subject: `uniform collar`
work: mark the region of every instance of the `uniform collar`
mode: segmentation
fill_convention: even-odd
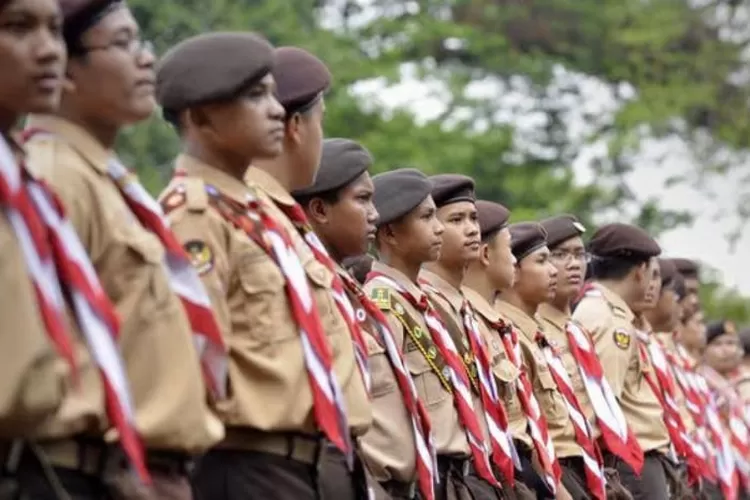
[[[527,336],[530,340],[534,340],[537,332],[541,330],[540,326],[534,318],[528,315],[520,309],[503,300],[497,300],[494,306],[497,311],[511,322]]]
[[[502,319],[500,313],[494,309],[490,303],[479,293],[472,289],[467,287],[462,287],[463,294],[469,302],[474,310],[476,312],[483,317],[486,321],[494,323]]]
[[[262,191],[270,197],[275,202],[282,205],[290,206],[294,206],[296,202],[289,192],[273,177],[265,171],[252,166],[247,171],[245,177],[245,182],[252,188],[256,188]]]
[[[107,149],[92,135],[81,127],[66,119],[51,115],[30,115],[27,124],[27,128],[40,130],[54,135],[63,140],[79,153],[96,170],[105,176],[108,172],[108,163],[116,154],[112,151]]]
[[[571,318],[567,314],[548,303],[544,303],[539,306],[537,313],[537,318],[544,320],[560,330],[565,330],[567,325]]]
[[[460,291],[454,287],[440,276],[426,269],[422,269],[420,273],[419,278],[424,280],[437,290],[449,303],[455,311],[460,311],[464,302],[464,298]]]
[[[620,311],[625,318],[632,323],[636,317],[633,312],[622,297],[607,287],[599,283],[596,282],[592,285],[599,291],[610,306],[613,309]]]
[[[176,168],[184,170],[189,177],[197,177],[203,180],[207,184],[212,185],[222,193],[241,203],[246,203],[251,192],[244,183],[219,169],[211,166],[192,156],[182,153],[176,158],[175,163]]]
[[[424,294],[421,288],[414,283],[405,275],[396,269],[378,261],[373,261],[372,271],[378,272],[390,278],[401,286],[418,301],[421,301]]]

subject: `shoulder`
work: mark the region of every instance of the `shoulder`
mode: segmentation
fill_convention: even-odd
[[[88,164],[87,160],[65,141],[53,135],[42,135],[34,138],[25,144],[26,160],[31,171],[44,177],[58,177],[95,179],[97,174]]]

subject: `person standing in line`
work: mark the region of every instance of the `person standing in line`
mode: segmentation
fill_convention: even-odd
[[[293,192],[294,197],[304,209],[313,229],[336,263],[336,270],[345,286],[345,291],[352,303],[357,321],[366,339],[371,382],[371,397],[373,409],[373,426],[360,440],[361,452],[368,471],[377,484],[374,488],[376,499],[411,500],[418,496],[425,500],[434,498],[435,465],[432,458],[433,453],[429,419],[406,367],[401,351],[383,313],[368,297],[357,281],[341,266],[345,259],[364,255],[375,236],[378,215],[372,202],[374,187],[368,171],[373,162],[371,155],[362,145],[347,139],[326,139],[323,144],[321,163],[313,186]]]
[[[672,258],[671,261],[675,266],[683,280],[685,289],[685,295],[682,301],[684,310],[686,314],[695,314],[701,307],[699,294],[700,284],[699,278],[700,274],[700,266],[696,261],[684,258]]]

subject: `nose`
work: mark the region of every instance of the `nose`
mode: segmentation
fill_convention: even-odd
[[[470,221],[470,222],[467,227],[467,236],[469,236],[473,237],[479,234],[480,229],[477,221]]]
[[[280,103],[275,96],[271,96],[270,101],[269,112],[269,116],[271,119],[281,121],[285,119],[286,113],[283,107]]]
[[[58,62],[65,63],[67,58],[67,52],[65,43],[60,36],[48,29],[42,29],[36,47],[36,55],[39,62],[46,65]]]
[[[367,213],[367,222],[370,224],[375,225],[377,221],[379,218],[379,214],[377,210],[372,202],[370,202],[369,204],[368,202]]]
[[[155,64],[156,60],[155,52],[154,47],[152,43],[148,41],[141,41],[135,52],[138,66],[144,68],[153,68]]]
[[[556,267],[551,263],[548,263],[549,274],[551,278],[557,277],[558,271]]]
[[[440,222],[437,218],[436,220],[436,224],[434,232],[435,235],[442,235],[445,229],[445,227],[442,222]]]

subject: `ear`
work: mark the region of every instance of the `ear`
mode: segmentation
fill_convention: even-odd
[[[643,262],[636,267],[633,271],[633,278],[636,283],[640,284],[645,282],[649,280],[648,274],[649,262]]]
[[[76,64],[73,60],[71,63],[70,59],[66,68],[62,84],[62,89],[64,93],[72,94],[78,89],[72,75],[71,66]]]
[[[391,224],[387,224],[383,226],[378,230],[378,235],[379,239],[390,246],[396,246],[396,237],[395,232]]]
[[[302,117],[299,113],[295,113],[288,119],[285,125],[285,134],[287,139],[294,144],[297,145],[301,144],[303,142]]]
[[[306,211],[309,217],[317,223],[321,225],[327,224],[329,220],[328,204],[319,198],[314,198],[307,204]]]
[[[479,257],[479,261],[483,268],[486,268],[490,266],[490,254],[491,252],[490,245],[485,243],[480,244]]]

